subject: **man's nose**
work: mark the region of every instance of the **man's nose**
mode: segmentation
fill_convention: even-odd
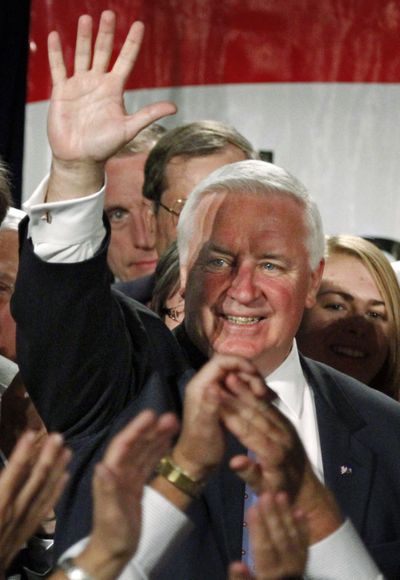
[[[234,272],[232,282],[228,292],[229,296],[238,302],[247,303],[254,301],[261,293],[256,281],[256,273],[254,268],[250,266],[246,266],[242,265]]]
[[[146,250],[154,249],[155,245],[155,235],[154,228],[150,227],[152,226],[151,216],[147,215],[150,210],[147,209],[139,212],[135,212],[131,214],[131,237],[135,247]]]

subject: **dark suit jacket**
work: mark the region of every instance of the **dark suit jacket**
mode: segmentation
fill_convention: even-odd
[[[27,388],[48,430],[61,432],[74,452],[71,468],[71,479],[57,509],[56,553],[60,554],[73,543],[89,533],[91,526],[91,480],[94,464],[100,460],[109,441],[128,421],[144,408],[153,408],[159,412],[172,410],[181,415],[181,403],[177,383],[187,367],[174,337],[156,315],[142,305],[111,289],[106,259],[106,243],[93,259],[75,264],[52,264],[41,261],[33,252],[30,241],[25,240],[25,229],[23,224],[20,266],[13,302],[13,313],[17,323],[17,346],[20,369]]]
[[[155,283],[155,274],[153,273],[148,275],[137,278],[133,280],[122,282],[117,282],[113,284],[113,288],[120,291],[127,296],[143,304],[147,305],[151,301],[153,294]]]
[[[314,393],[324,471],[325,481],[333,492],[344,514],[351,519],[374,559],[387,578],[400,579],[400,405],[388,397],[323,364],[301,357],[301,362],[305,376]],[[189,576],[190,565],[178,573],[175,578],[222,578],[228,562],[241,557],[244,491],[244,484],[226,468],[231,456],[246,451],[234,437],[229,437],[225,461],[206,489],[203,500],[195,507],[197,520],[201,522],[202,531],[197,530],[181,549],[183,554],[198,550],[199,555],[196,560],[196,572]],[[204,363],[205,357],[191,344],[182,327],[175,330],[177,338],[193,367],[197,368]],[[165,571],[158,578],[172,578],[178,562],[174,561],[170,577]],[[206,570],[211,558],[217,574],[213,575]]]
[[[110,290],[105,245],[93,259],[76,264],[51,264],[43,262],[33,254],[30,242],[24,241],[12,310],[18,324],[17,342],[19,362],[24,381],[48,429],[61,431],[75,452],[71,480],[58,508],[57,549],[58,554],[88,533],[91,525],[90,481],[94,463],[99,460],[110,438],[140,410],[148,406],[158,410],[172,409],[180,413],[185,380],[190,372],[171,334],[156,317],[145,308]],[[399,464],[400,404],[325,366],[304,359],[304,371],[314,391],[326,482],[332,488],[342,509],[353,521],[381,568],[389,578],[400,578],[400,468]],[[190,511],[197,528],[168,563],[163,561],[153,578],[181,580],[225,580],[228,561],[240,558],[243,511],[243,484],[225,467],[229,457],[244,450],[233,437],[229,437],[225,462],[214,475],[201,499],[193,503]],[[183,339],[182,344],[195,368],[206,359]],[[340,475],[342,466],[346,468],[347,476]]]

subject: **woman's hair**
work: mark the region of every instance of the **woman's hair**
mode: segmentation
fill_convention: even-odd
[[[341,254],[349,255],[360,260],[370,273],[376,284],[384,300],[391,329],[389,339],[389,351],[386,361],[381,369],[369,385],[387,394],[399,401],[400,373],[400,287],[393,269],[389,261],[380,249],[370,242],[358,236],[346,235],[326,236],[326,257]]]
[[[155,274],[156,280],[151,303],[149,307],[162,318],[164,317],[164,310],[167,299],[179,289],[180,278],[179,265],[179,256],[176,242],[173,242],[160,258],[156,268]]]

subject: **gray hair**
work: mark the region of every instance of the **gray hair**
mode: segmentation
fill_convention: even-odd
[[[305,224],[309,233],[307,244],[310,266],[313,271],[324,256],[324,237],[321,217],[316,203],[312,200],[303,184],[293,176],[285,170],[273,164],[259,160],[247,160],[226,165],[216,170],[198,184],[190,194],[180,215],[177,228],[178,234],[178,243],[180,263],[184,265],[187,263],[189,251],[189,243],[195,231],[196,223],[195,218],[196,210],[203,198],[208,194],[214,193],[269,194],[280,194],[289,196],[295,199],[304,209]]]

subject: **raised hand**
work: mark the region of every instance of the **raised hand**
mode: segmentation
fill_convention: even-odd
[[[225,449],[225,438],[224,431],[221,421],[221,406],[226,396],[225,385],[226,380],[229,375],[239,373],[247,373],[249,377],[257,376],[258,372],[252,362],[239,357],[224,355],[214,355],[210,361],[199,371],[186,387],[182,432],[173,453],[178,464],[184,463],[191,473],[197,477],[207,476],[218,464],[221,460]],[[266,397],[266,390],[264,385],[257,384],[259,397]]]
[[[314,473],[298,435],[290,421],[270,402],[254,395],[256,384],[264,381],[260,376],[250,376],[242,373],[238,375],[231,374],[225,382],[225,390],[232,394],[225,397],[221,410],[221,418],[227,428],[247,447],[256,454],[255,461],[246,455],[234,456],[230,462],[230,466],[256,493],[285,491],[293,505],[303,511],[307,516],[309,524],[310,543],[314,543],[322,539],[337,529],[342,524],[342,516],[331,493],[319,480]]]
[[[62,437],[57,434],[49,435],[39,454],[35,453],[36,438],[34,432],[27,432],[19,440],[11,456],[8,464],[1,473],[0,478],[0,567],[3,571],[11,564],[12,560],[24,543],[36,530],[43,519],[53,507],[60,495],[67,480],[66,467],[71,456],[70,451],[64,448]]]
[[[86,181],[94,181],[93,172],[97,170],[96,179],[102,179],[104,162],[148,124],[166,115],[173,114],[176,109],[174,105],[166,102],[156,103],[145,107],[130,116],[126,112],[123,99],[124,86],[134,66],[141,45],[144,29],[143,24],[137,21],[132,25],[114,65],[107,73],[112,54],[116,21],[115,14],[109,10],[102,13],[92,58],[92,18],[87,15],[81,16],[78,23],[73,76],[67,76],[59,34],[51,31],[48,40],[48,50],[53,89],[50,104],[48,120],[48,135],[53,154],[53,169],[73,171],[73,175],[86,169]]]
[[[265,493],[258,500],[247,512],[246,518],[248,522],[255,569],[255,575],[251,574],[246,565],[240,562],[236,562],[230,566],[228,580],[280,580],[284,578],[302,577],[306,565],[308,544],[308,537],[306,521],[302,513],[298,511],[293,512],[291,508],[286,494],[282,493],[276,494]]]
[[[255,384],[264,384],[263,378],[259,376],[249,376],[244,373],[238,375],[230,375],[225,384],[225,389],[232,395],[226,397],[221,408],[221,417],[224,424],[240,441],[246,447],[255,453],[256,457],[255,462],[247,456],[237,456],[231,459],[231,467],[248,483],[259,493],[263,491],[286,491],[291,499],[295,499],[302,484],[305,466],[307,460],[304,449],[295,429],[290,422],[271,402],[274,395],[270,390],[267,399],[254,396]]]
[[[171,454],[173,462],[180,468],[194,481],[204,483],[222,459],[225,449],[225,431],[220,420],[220,409],[222,401],[225,396],[224,383],[229,373],[245,372],[250,375],[257,374],[257,370],[253,363],[239,357],[224,355],[214,355],[210,361],[200,370],[186,386],[182,429],[178,440]],[[186,509],[191,500],[190,496],[165,480],[162,476],[158,476],[152,484],[156,489],[180,509]],[[265,387],[258,385],[259,395],[265,397]]]
[[[170,447],[172,439],[178,429],[178,421],[173,414],[165,414],[157,417],[153,411],[148,410],[141,413],[126,426],[111,442],[101,463],[96,466],[93,482],[94,508],[94,520],[89,544],[76,560],[79,565],[99,580],[117,577],[134,553],[139,539],[141,523],[141,501],[144,485],[160,460]]]

